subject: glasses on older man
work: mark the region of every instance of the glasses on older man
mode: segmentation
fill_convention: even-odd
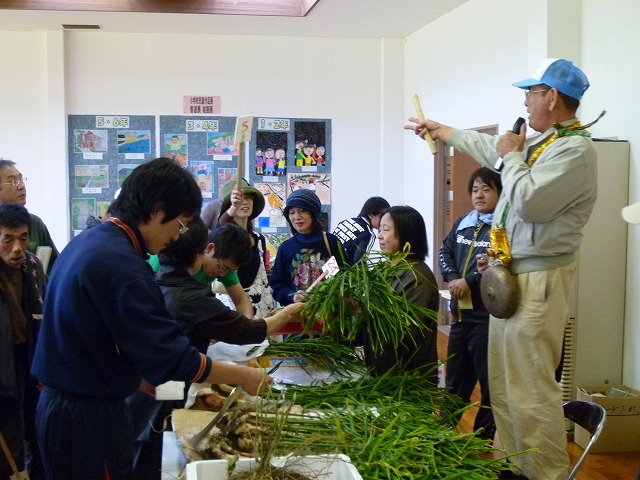
[[[185,226],[182,221],[178,218],[176,216],[176,220],[177,220],[181,227],[179,231],[179,234],[182,235],[188,232],[189,228],[190,227]]]
[[[27,178],[25,176],[24,178],[20,178],[16,180],[14,180],[7,182],[2,182],[3,185],[12,185],[12,186],[17,188],[18,187],[21,185],[26,185]]]
[[[530,95],[536,93],[546,92],[552,89],[550,88],[545,88],[547,89],[542,89],[532,90],[530,89],[525,91],[525,98],[528,99],[529,99]]]

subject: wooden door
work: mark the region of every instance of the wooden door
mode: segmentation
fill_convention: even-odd
[[[442,278],[439,265],[438,254],[442,241],[450,231],[457,218],[471,211],[472,206],[468,189],[468,183],[471,175],[480,165],[471,157],[462,153],[447,145],[438,142],[438,152],[435,158],[434,167],[435,186],[434,191],[434,240],[430,250],[435,255],[434,270],[439,289],[446,289],[446,285]],[[498,135],[498,125],[491,125],[472,129],[484,133]],[[441,302],[439,324],[448,324],[449,320],[446,314],[446,302]]]

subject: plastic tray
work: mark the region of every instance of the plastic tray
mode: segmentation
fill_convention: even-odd
[[[305,474],[316,480],[363,480],[361,476],[346,455],[319,455],[317,456],[291,457],[286,460],[286,467],[301,474]],[[188,463],[186,467],[186,480],[228,480],[227,468],[229,463],[225,460],[207,460]],[[244,471],[252,468],[255,463],[255,459],[239,459],[236,464],[236,472]],[[276,457],[275,461],[282,460]]]

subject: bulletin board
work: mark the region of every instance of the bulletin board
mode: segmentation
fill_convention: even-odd
[[[69,207],[71,222],[71,237],[77,235],[85,228],[88,216],[103,216],[118,188],[135,167],[156,157],[156,129],[155,116],[125,115],[68,115],[68,145]]]
[[[159,156],[171,157],[192,173],[202,192],[203,206],[219,197],[223,186],[237,176],[237,161],[239,149],[235,142],[236,117],[224,116],[142,116],[70,115],[68,119],[69,183],[69,202],[72,236],[76,235],[85,228],[88,215],[99,216],[104,214],[117,189],[136,166]],[[315,191],[322,203],[322,220],[326,228],[330,225],[332,145],[331,120],[306,118],[254,117],[251,140],[245,147],[244,178],[265,195],[265,209],[254,221],[255,230],[265,235],[272,261],[279,245],[292,234],[283,214],[287,196],[296,189],[303,188]]]
[[[327,228],[330,224],[332,147],[331,149],[331,119],[254,117],[251,141],[245,147],[247,159],[243,168],[243,177],[265,195],[265,209],[254,221],[255,230],[265,236],[272,261],[279,245],[291,235],[289,226],[282,213],[288,196],[294,189],[303,188],[314,190],[321,200],[323,222]],[[223,185],[237,177],[237,164],[238,148],[234,146],[236,117],[212,116],[160,116],[159,126],[160,154],[175,159],[191,170],[202,191],[204,205],[220,197]]]

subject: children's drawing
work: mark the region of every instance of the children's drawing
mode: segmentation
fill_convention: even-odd
[[[265,207],[261,213],[257,218],[257,226],[260,228],[273,228],[286,227],[287,223],[283,213],[285,202],[285,184],[280,182],[255,182],[254,187],[262,193],[265,198]]]
[[[106,153],[108,150],[108,131],[104,130],[92,130],[76,129],[74,132],[74,153]]]
[[[97,216],[101,218],[103,218],[112,202],[111,200],[109,201],[97,201],[96,212]]]
[[[193,162],[193,160],[190,165],[190,169],[201,191],[205,194],[210,194],[206,197],[210,197],[213,190],[213,178],[214,164],[210,161]]]
[[[286,150],[282,148],[278,148],[275,152],[276,172],[277,176],[286,176]]]
[[[287,132],[264,131],[258,131],[256,134],[256,152],[255,156],[256,166],[256,175],[269,176],[277,176],[286,177],[286,157],[288,137]]]
[[[218,180],[217,181],[218,192],[221,192],[224,185],[237,177],[237,168],[218,168],[217,171]]]
[[[294,123],[295,148],[296,152],[295,161],[295,165],[299,167],[308,167],[313,166],[322,167],[326,166],[326,126],[325,122],[311,121],[300,121]]]
[[[319,145],[315,147],[314,157],[314,161],[317,166],[323,166],[327,163],[325,161],[325,157],[326,151],[325,146],[321,145]]]
[[[117,150],[119,154],[125,154],[138,153],[147,154],[151,152],[150,139],[150,130],[117,130]]]
[[[109,165],[77,165],[74,167],[75,187],[78,188],[98,188],[103,189],[109,187]]]
[[[323,205],[330,205],[331,201],[331,174],[315,173],[288,173],[287,191],[287,195],[300,188],[303,188],[314,191],[318,196]]]
[[[267,148],[264,152],[264,176],[276,176],[275,163],[275,152],[273,148]]]
[[[210,155],[228,155],[226,156],[238,155],[238,147],[234,145],[235,139],[235,133],[231,132],[207,132],[207,154]],[[231,158],[227,159],[231,161]]]
[[[302,141],[299,140],[295,142],[295,166],[300,167],[304,165],[303,151],[303,147],[305,143],[306,142]]]
[[[139,164],[117,164],[118,174],[118,188],[122,187],[124,181],[132,172]]]
[[[255,156],[256,168],[256,175],[264,175],[264,159],[263,152],[261,148],[256,148]]]
[[[174,160],[183,167],[187,167],[188,163],[188,138],[187,134],[182,133],[180,134],[164,134],[165,156]]]
[[[264,233],[267,249],[269,255],[268,262],[268,269],[270,270],[273,266],[278,249],[282,243],[286,240],[291,237],[291,233]]]
[[[82,230],[86,227],[87,217],[96,215],[96,200],[93,198],[71,198],[71,222],[73,230]]]

